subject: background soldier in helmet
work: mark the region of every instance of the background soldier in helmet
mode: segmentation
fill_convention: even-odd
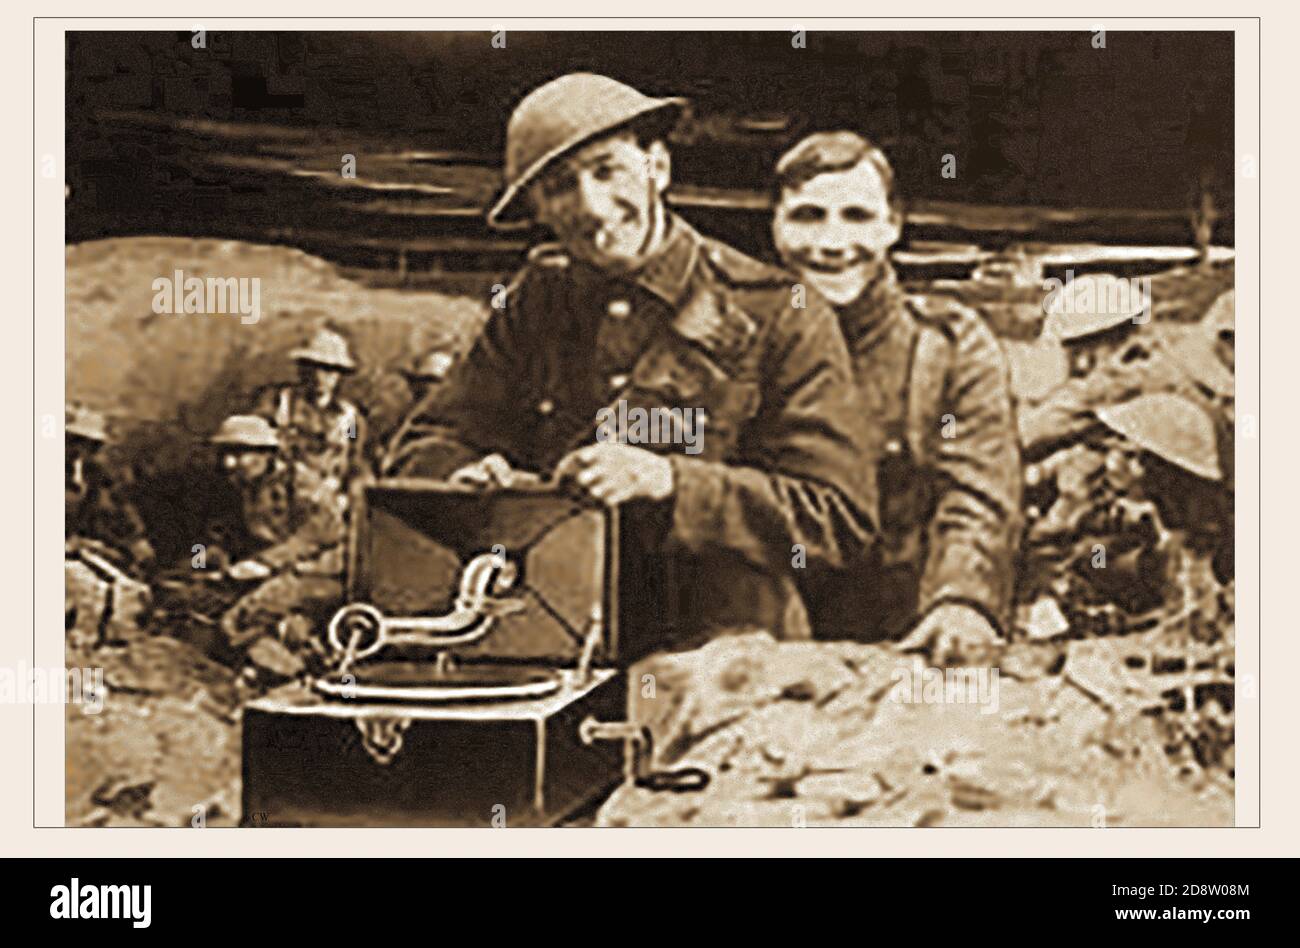
[[[242,533],[228,541],[231,546],[213,557],[220,577],[240,584],[253,584],[220,618],[225,647],[240,652],[264,636],[274,636],[293,649],[312,648],[314,623],[293,618],[298,615],[318,619],[341,599],[342,544],[344,528],[344,506],[340,495],[316,493],[305,497],[297,491],[293,472],[279,454],[280,446],[276,431],[260,416],[233,416],[227,419],[210,441],[222,451],[222,468],[241,494],[244,520]]]
[[[154,552],[146,534],[144,524],[135,507],[125,495],[122,486],[114,481],[100,460],[100,453],[108,440],[107,421],[100,413],[77,407],[70,412],[65,424],[65,536],[72,545],[92,544],[120,566],[146,570],[154,562]]]
[[[1013,555],[1019,536],[1020,466],[1005,363],[995,338],[978,315],[954,302],[908,298],[899,287],[887,253],[900,236],[902,218],[888,161],[877,147],[853,132],[816,133],[794,147],[778,162],[774,241],[783,261],[832,302],[853,356],[860,412],[876,421],[884,441],[879,474],[881,538],[872,560],[847,571],[809,571],[819,635],[875,640],[901,636],[911,628],[907,646],[932,645],[939,659],[976,651],[995,642],[1008,626],[1013,578]]]
[[[290,353],[298,367],[297,385],[276,388],[261,399],[254,413],[270,419],[276,428],[283,454],[293,465],[296,491],[301,494],[317,492],[345,496],[351,479],[361,469],[366,432],[364,419],[356,405],[338,396],[338,388],[344,376],[357,370],[345,337],[330,329],[320,329],[307,345]]]
[[[1195,612],[1205,637],[1214,636],[1215,592],[1233,576],[1222,571],[1223,549],[1231,550],[1231,494],[1224,488],[1215,423],[1203,406],[1173,393],[1154,393],[1096,410],[1099,426],[1072,448],[1054,455],[1047,475],[1055,479],[1051,506],[1040,516],[1032,516],[1025,546],[1022,594],[1031,599],[1047,594],[1062,603],[1076,632],[1120,633],[1158,613]]]
[[[1191,367],[1192,352],[1180,361],[1176,352],[1178,331],[1166,326],[1156,333],[1151,326],[1152,304],[1149,296],[1135,285],[1106,274],[1076,277],[1050,297],[1040,346],[1061,345],[1069,365],[1069,377],[1044,396],[1022,401],[1019,407],[1019,429],[1026,458],[1037,459],[1079,435],[1095,422],[1095,409],[1131,399],[1144,392],[1167,391],[1202,400],[1196,388],[1201,384],[1222,385],[1219,376],[1232,374],[1220,367],[1213,378],[1204,378],[1205,366]]]
[[[447,376],[454,362],[454,356],[448,351],[435,349],[418,358],[404,373],[411,395],[410,408],[390,438],[377,466],[379,473],[384,475],[398,468],[405,457],[418,450],[427,439],[437,436],[439,429],[421,421],[422,407],[444,389]]]
[[[856,402],[847,350],[825,302],[814,295],[799,310],[789,276],[702,235],[668,210],[662,198],[672,176],[666,134],[682,106],[679,100],[653,99],[606,77],[575,73],[534,89],[516,108],[507,128],[506,187],[488,222],[503,227],[531,217],[555,233],[560,246],[536,249],[467,358],[454,370],[448,395],[430,406],[428,421],[448,426],[450,447],[440,459],[424,451],[407,462],[406,471],[450,475],[455,482],[482,485],[510,483],[520,469],[558,478],[604,504],[624,506],[632,560],[646,570],[637,610],[654,628],[654,646],[723,627],[765,628],[780,636],[808,636],[808,622],[793,578],[804,561],[840,565],[868,543],[875,496],[861,408]],[[700,453],[688,455],[680,444],[632,443],[625,429],[597,439],[599,420],[621,404],[633,410],[690,409],[705,419]]]
[[[151,570],[155,555],[137,510],[101,464],[98,456],[108,439],[107,421],[100,413],[77,407],[69,412],[65,425],[65,622],[71,646],[93,647],[127,630],[138,630],[149,609],[149,589],[131,575]]]

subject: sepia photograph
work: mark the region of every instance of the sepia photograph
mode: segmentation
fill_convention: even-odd
[[[1229,827],[1237,825],[1236,457],[1238,437],[1255,438],[1255,415],[1236,416],[1236,189],[1255,174],[1235,148],[1237,37],[1232,29],[967,30],[694,29],[682,19],[663,30],[492,30],[76,29],[64,33],[63,419],[64,470],[64,667],[40,686],[63,695],[63,810],[66,827],[1040,828]]]

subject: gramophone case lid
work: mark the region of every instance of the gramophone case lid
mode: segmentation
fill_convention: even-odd
[[[475,556],[491,552],[508,557],[518,568],[518,579],[504,597],[519,599],[523,608],[497,618],[489,635],[479,643],[456,651],[462,659],[495,658],[569,664],[577,659],[593,622],[603,627],[599,661],[612,661],[616,639],[610,624],[616,610],[611,563],[615,562],[616,514],[554,486],[507,488],[484,492],[434,481],[404,479],[382,481],[365,486],[352,522],[355,532],[349,566],[349,601],[371,602],[386,615],[440,615],[452,610],[464,567]]]

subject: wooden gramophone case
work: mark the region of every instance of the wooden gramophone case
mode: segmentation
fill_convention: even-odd
[[[591,806],[619,782],[623,765],[621,747],[607,743],[583,744],[577,728],[584,719],[620,720],[626,711],[625,678],[619,670],[620,515],[552,487],[474,492],[434,481],[402,479],[368,484],[354,495],[347,578],[348,602],[368,602],[389,615],[440,615],[451,609],[465,564],[475,556],[492,552],[509,558],[519,569],[511,594],[523,607],[500,617],[487,637],[455,654],[461,663],[519,664],[553,669],[562,684],[556,693],[534,699],[461,702],[358,701],[323,696],[304,683],[287,686],[265,696],[245,709],[243,737],[243,821],[244,825],[377,826],[554,825]],[[599,637],[590,672],[580,679],[577,666],[593,629]]]

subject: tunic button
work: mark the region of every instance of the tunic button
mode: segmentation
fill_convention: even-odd
[[[620,389],[627,385],[629,380],[629,376],[625,374],[618,374],[610,377],[610,385],[612,389]]]
[[[541,415],[549,415],[553,413],[555,406],[553,401],[548,398],[538,403],[537,410]]]
[[[902,442],[898,439],[890,439],[884,444],[884,449],[887,454],[894,455],[901,454],[903,450]]]
[[[631,313],[631,305],[629,301],[624,299],[616,299],[609,302],[607,306],[607,311],[610,316],[619,319],[627,318]]]

